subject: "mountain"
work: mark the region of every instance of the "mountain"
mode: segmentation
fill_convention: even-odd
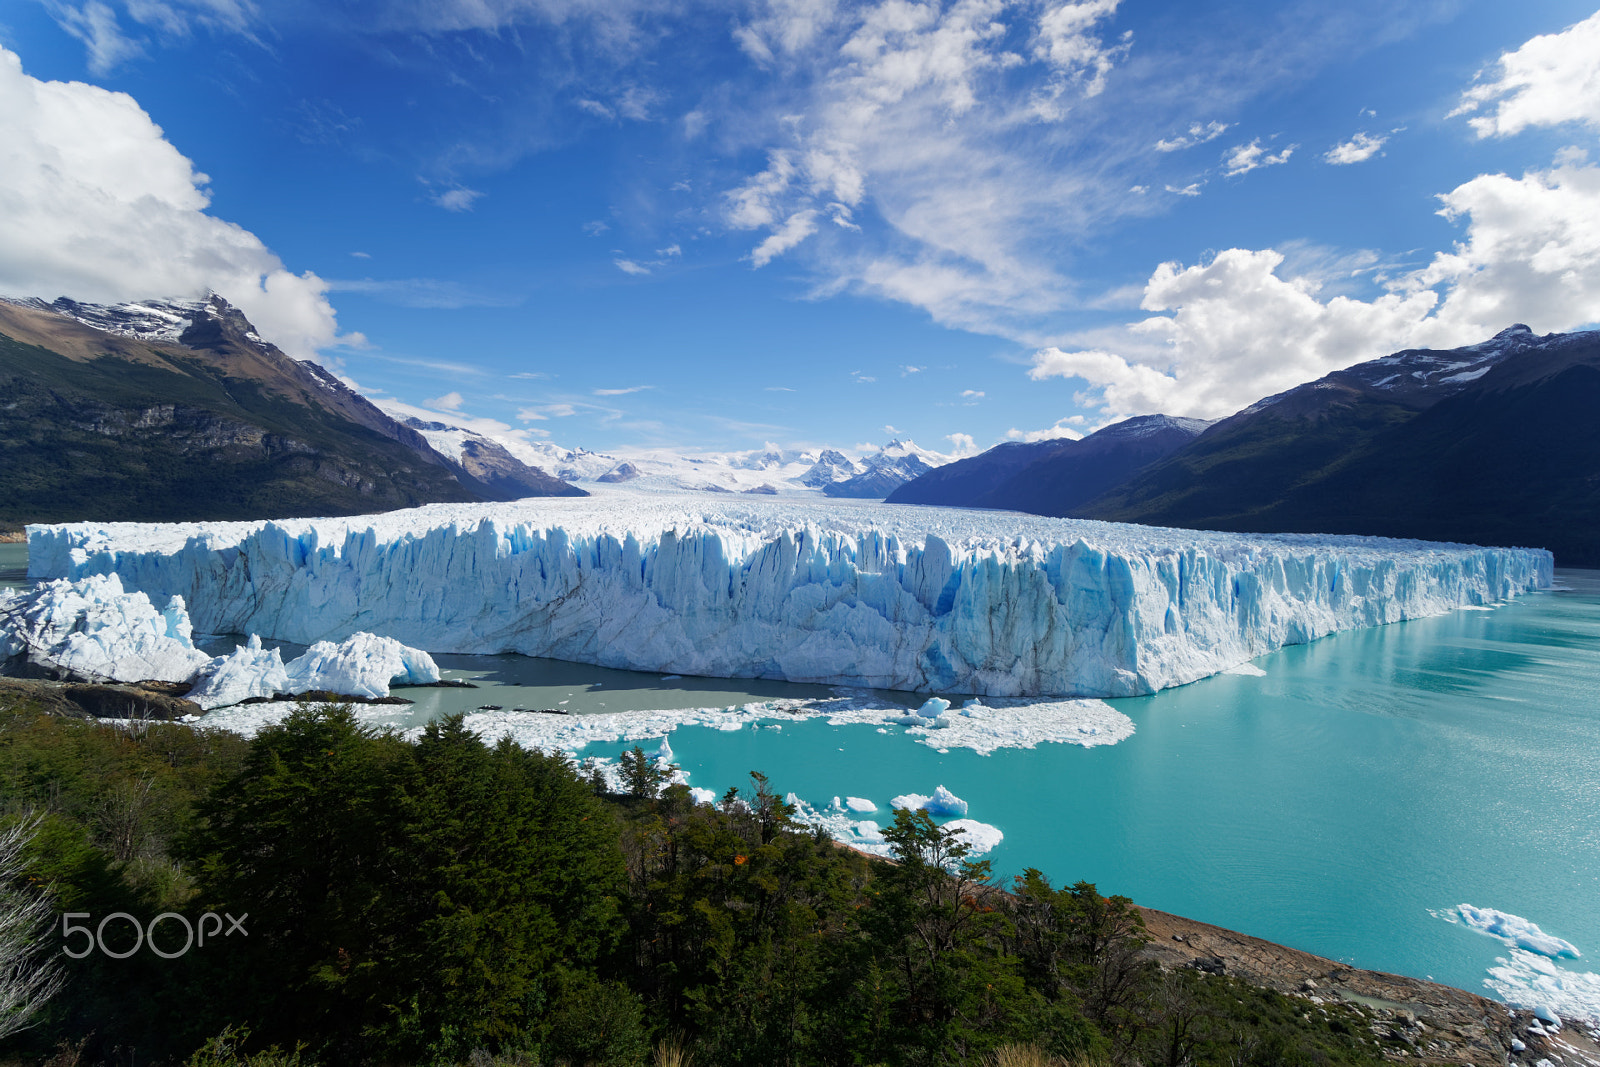
[[[892,503],[913,503],[1015,510],[1054,516],[1067,515],[1125,480],[1136,471],[1188,444],[1211,424],[1201,420],[1152,415],[1127,419],[1079,440],[1061,439],[1027,443],[1007,442],[974,457],[932,470],[894,491],[887,500]]]
[[[1600,566],[1600,395],[1600,331],[1537,336],[1519,323],[1481,344],[1450,350],[1408,350],[1342,370],[1259,402],[1214,425],[1188,445],[1074,512],[1087,517],[1228,531],[1353,533],[1550,548],[1562,565]]]
[[[294,360],[262,338],[239,310],[215,294],[205,301],[92,305],[74,301],[0,300],[0,488],[0,523],[78,520],[190,520],[356,514],[444,501],[471,501],[481,498],[416,429],[401,425],[315,363]]]
[[[516,458],[499,442],[481,433],[439,422],[408,417],[400,420],[402,424],[420,432],[432,448],[450,463],[461,481],[484,500],[509,501],[532,496],[588,496],[585,491]]]
[[[861,465],[865,468],[861,473],[822,486],[822,492],[827,496],[854,498],[885,498],[903,485],[950,461],[947,457],[918,448],[912,441],[893,440],[877,453],[864,459]]]

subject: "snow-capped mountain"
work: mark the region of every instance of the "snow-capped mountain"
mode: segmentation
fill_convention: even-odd
[[[530,496],[585,495],[584,491],[536,466],[529,465],[516,458],[500,443],[480,433],[440,422],[424,421],[413,416],[398,421],[422,434],[431,446],[456,468],[465,483],[477,489],[485,499],[503,501],[515,500]]]
[[[145,301],[100,306],[73,300],[0,299],[0,461],[0,524],[92,517],[103,520],[189,520],[364,513],[431,502],[504,499],[506,494],[435,451],[419,431],[400,424],[316,362],[294,360],[260,336],[240,310],[216,294],[200,301]]]
[[[490,440],[527,466],[535,467],[576,485],[626,487],[629,491],[735,493],[809,496],[819,494],[880,498],[916,474],[950,462],[952,457],[918,448],[912,441],[896,441],[854,458],[838,449],[791,449],[770,445],[746,451],[697,451],[668,448],[627,448],[600,452],[543,441],[532,442],[514,434],[485,434],[451,421],[449,413],[433,412],[427,420],[417,419],[409,406],[381,399],[376,402],[401,421],[430,427],[421,431],[437,449],[450,457],[469,439]],[[848,485],[854,491],[835,491]]]

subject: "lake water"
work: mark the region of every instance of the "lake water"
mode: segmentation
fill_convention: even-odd
[[[1462,902],[1522,916],[1591,955],[1600,953],[1600,572],[1560,571],[1557,591],[1527,596],[1493,611],[1471,611],[1338,635],[1256,660],[1265,676],[1222,675],[1153,696],[1108,702],[1135,721],[1136,734],[1119,744],[1089,749],[1057,744],[978,755],[962,748],[941,753],[903,734],[816,719],[787,723],[782,730],[679,727],[670,740],[693,785],[721,792],[761,769],[777,786],[820,806],[836,795],[869,798],[887,822],[889,797],[944,785],[970,803],[970,817],[1000,827],[1006,838],[988,857],[1005,877],[1036,865],[1059,884],[1085,879],[1145,904],[1370,968],[1432,978],[1481,992],[1488,969],[1512,955],[1502,943],[1440,917]],[[418,703],[382,717],[401,726],[484,704],[592,712],[727,705],[778,698],[822,699],[830,688],[746,680],[680,679],[518,657],[439,656],[448,676],[478,682],[477,690],[403,690]],[[1600,1015],[1600,970],[1587,957],[1553,964],[1523,957],[1509,981],[1558,985]],[[12,545],[0,545],[0,582],[16,567]],[[921,696],[878,693],[878,698],[915,706]],[[621,744],[591,745],[593,754],[615,755]]]

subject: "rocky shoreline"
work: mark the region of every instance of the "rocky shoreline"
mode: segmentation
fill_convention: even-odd
[[[1308,1012],[1346,1014],[1348,1021],[1369,1031],[1380,1043],[1385,1057],[1398,1062],[1479,1067],[1542,1066],[1546,1061],[1554,1067],[1600,1067],[1600,1046],[1596,1034],[1570,1026],[1551,1032],[1528,1011],[1516,1011],[1497,1001],[1443,984],[1358,968],[1220,927],[1140,907],[1151,940],[1144,954],[1166,968],[1191,968],[1208,974],[1225,974],[1244,982],[1305,1000]]]

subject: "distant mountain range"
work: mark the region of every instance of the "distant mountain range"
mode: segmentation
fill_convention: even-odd
[[[543,493],[583,493],[506,455],[441,455],[418,429],[400,424],[316,363],[294,360],[260,337],[241,312],[216,295],[205,301],[92,305],[72,301],[0,300],[0,525],[27,521],[232,519],[364,513],[439,501],[501,500]]]
[[[1007,508],[1045,514],[1226,531],[1348,533],[1550,548],[1564,566],[1600,566],[1600,331],[1539,336],[1517,324],[1483,343],[1452,350],[1408,350],[1345,369],[1265,399],[1213,425],[1153,416],[1121,422],[1078,441],[1002,446],[927,474],[891,494],[890,501]]]

